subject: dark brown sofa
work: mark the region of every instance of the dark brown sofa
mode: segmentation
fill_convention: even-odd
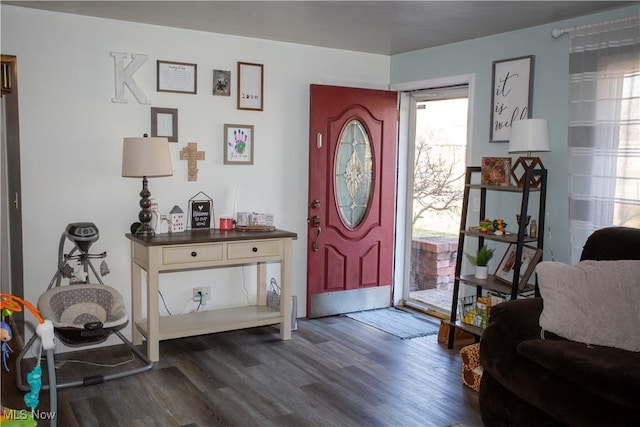
[[[480,362],[484,369],[479,394],[482,419],[486,426],[581,426],[640,426],[640,353],[617,348],[588,345],[563,339],[545,331],[545,339],[541,339],[539,320],[544,305],[541,297],[509,301],[492,308],[489,324],[483,334],[480,347]],[[583,249],[581,260],[607,260],[640,259],[640,229],[621,227],[609,227],[595,232],[589,237]],[[630,310],[640,310],[640,307],[629,307]]]

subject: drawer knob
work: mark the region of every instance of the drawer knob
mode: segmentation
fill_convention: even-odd
[[[192,251],[191,254],[192,257],[196,257],[197,256],[197,252],[196,251]]]
[[[254,253],[257,252],[258,252],[258,248],[257,247],[253,247],[252,250]]]

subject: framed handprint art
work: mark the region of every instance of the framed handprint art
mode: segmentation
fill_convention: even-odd
[[[252,165],[254,161],[254,126],[252,125],[224,124],[224,164]]]

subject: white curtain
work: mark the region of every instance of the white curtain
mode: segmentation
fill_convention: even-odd
[[[640,35],[639,16],[569,29],[570,41],[569,145],[569,209],[571,250],[572,262],[578,262],[585,241],[594,230],[611,225],[621,225],[640,228]]]

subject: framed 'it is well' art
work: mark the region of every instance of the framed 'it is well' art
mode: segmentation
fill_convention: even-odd
[[[490,142],[508,142],[510,138],[511,124],[517,120],[531,118],[534,63],[535,56],[531,55],[522,57],[496,61],[493,62],[491,126]]]

